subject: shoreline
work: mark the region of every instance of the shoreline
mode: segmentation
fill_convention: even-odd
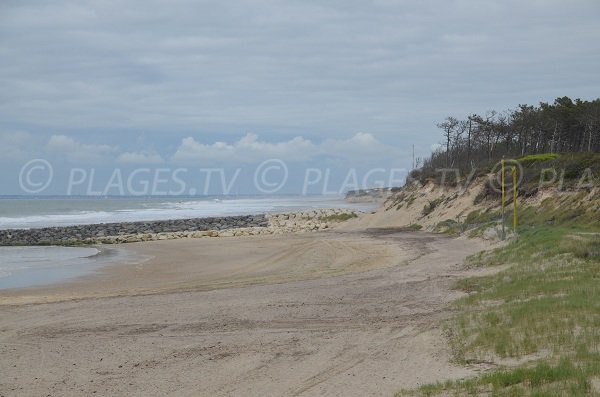
[[[93,279],[100,274],[114,274],[107,270],[113,267],[117,268],[132,263],[138,266],[149,257],[144,254],[138,255],[136,251],[142,243],[184,239],[183,240],[222,237],[241,237],[298,234],[331,230],[338,222],[356,217],[356,211],[348,209],[310,209],[312,210],[260,215],[255,215],[212,218],[201,218],[189,220],[126,223],[128,232],[137,229],[138,233],[82,239],[72,239],[68,237],[83,230],[89,233],[101,229],[117,230],[124,224],[96,224],[62,228],[36,229],[23,230],[21,235],[30,239],[48,232],[61,240],[42,245],[8,245],[3,247],[24,248],[58,247],[71,248],[93,248],[99,251],[93,255],[88,257],[73,258],[79,261],[78,265],[63,266],[59,263],[40,269],[34,267],[17,270],[17,275],[8,275],[0,291],[5,292],[25,290],[29,288],[42,289]],[[168,230],[184,229],[182,231],[148,233],[150,227],[158,228],[168,228]],[[212,228],[208,230],[185,230],[199,228]],[[129,248],[115,248],[126,243]],[[42,281],[40,277],[48,278],[48,282]],[[26,281],[29,276],[31,282]]]
[[[156,394],[249,395],[370,395],[375,389],[379,394],[392,395],[399,389],[417,386],[430,379],[458,379],[474,375],[476,371],[451,362],[451,354],[438,323],[449,315],[448,304],[464,294],[452,288],[453,282],[473,272],[460,265],[468,255],[490,247],[487,242],[412,231],[400,227],[371,229],[367,217],[334,212],[287,213],[271,215],[259,234],[251,235],[245,227],[200,234],[204,237],[230,237],[226,238],[189,238],[184,234],[118,246],[128,253],[128,259],[101,267],[96,273],[53,285],[0,291],[0,354],[0,370],[8,375],[10,390],[66,395],[99,393],[103,395]],[[113,247],[98,245],[110,251]]]
[[[421,232],[395,229],[332,231],[241,237],[150,241],[122,246],[144,260],[139,263],[119,264],[103,268],[103,273],[58,285],[0,293],[0,354],[0,369],[6,376],[5,388],[33,395],[73,395],[98,393],[102,395],[154,394],[251,395],[370,395],[375,390],[387,396],[404,387],[414,387],[430,379],[456,379],[474,374],[474,370],[450,362],[450,354],[437,323],[448,315],[447,304],[463,294],[450,286],[468,272],[458,264],[468,255],[485,248],[484,242],[462,240]]]
[[[373,238],[369,233],[327,230],[316,233],[287,233],[194,240],[190,239],[176,239],[133,243],[117,248],[102,246],[89,246],[100,250],[103,255],[118,255],[105,263],[99,264],[89,273],[49,284],[5,289],[0,289],[0,307],[89,299],[207,291],[332,277],[363,272],[397,265],[418,255],[417,251],[407,243],[399,244]]]
[[[26,255],[24,266],[18,262],[0,261],[0,269],[3,273],[0,278],[0,306],[2,293],[6,293],[22,291],[29,289],[49,287],[85,279],[101,273],[104,268],[119,264],[132,262],[136,258],[127,249],[97,245],[88,245],[75,247],[53,246],[20,246],[0,247],[0,253],[7,253],[3,249],[13,249],[18,251],[8,251],[8,255]],[[83,253],[77,250],[91,250]],[[30,248],[34,251],[23,251]]]
[[[85,246],[99,250],[90,258],[101,263],[86,264],[90,269],[85,273],[43,284],[0,289],[0,307],[55,303],[66,301],[193,292],[204,292],[225,289],[284,283],[341,276],[368,272],[401,265],[420,256],[422,247],[414,247],[412,237],[406,241],[389,240],[384,237],[390,234],[416,235],[420,238],[437,235],[426,232],[416,231],[402,227],[362,229],[340,223],[340,227],[324,230],[316,230],[311,233],[294,232],[233,236],[229,238],[211,238],[196,240],[183,238],[146,241],[119,246],[95,245]],[[469,239],[471,243],[485,250],[499,244],[480,239]],[[295,271],[290,271],[291,266],[300,264],[304,261],[308,261]]]
[[[107,223],[25,229],[0,229],[0,246],[71,246],[115,244],[184,238],[219,237],[229,237],[243,235],[277,234],[289,232],[298,232],[328,229],[342,217],[356,217],[360,211],[346,208],[329,208],[325,209],[312,209],[280,213],[181,219],[131,222]]]

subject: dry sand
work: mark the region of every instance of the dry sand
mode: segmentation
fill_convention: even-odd
[[[439,322],[450,315],[448,304],[462,294],[449,288],[453,281],[465,275],[460,265],[466,256],[486,248],[483,242],[389,229],[355,231],[333,231],[315,234],[161,241],[126,245],[125,249],[134,251],[135,262],[107,267],[98,275],[55,286],[0,292],[0,396],[161,395],[194,396],[351,396],[392,395],[399,389],[433,381],[473,375],[474,370],[451,364],[449,352],[439,329]]]

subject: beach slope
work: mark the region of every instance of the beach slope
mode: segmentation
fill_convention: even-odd
[[[346,396],[391,395],[401,387],[410,387],[440,379],[460,378],[472,374],[472,370],[453,365],[437,324],[449,315],[447,304],[462,294],[450,288],[453,281],[467,274],[460,265],[466,256],[486,248],[483,242],[389,229],[234,238],[188,239],[127,244],[139,260],[109,267],[98,275],[55,286],[0,292],[0,389],[3,395],[209,395],[213,396],[318,395]]]

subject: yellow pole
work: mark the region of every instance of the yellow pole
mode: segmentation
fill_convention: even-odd
[[[516,234],[517,224],[517,172],[516,167],[512,167],[513,185],[513,229],[515,234]]]
[[[504,212],[505,202],[505,167],[504,160],[501,160],[501,177],[502,201],[502,209]]]
[[[501,187],[502,197],[501,201],[502,211],[502,239],[506,238],[505,237],[505,168],[504,159],[502,159],[501,162]]]

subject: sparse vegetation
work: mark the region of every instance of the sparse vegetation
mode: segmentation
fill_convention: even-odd
[[[424,207],[422,211],[422,216],[426,216],[433,212],[438,205],[443,202],[443,198],[439,198],[428,202]]]
[[[559,158],[560,157],[558,154],[554,153],[544,153],[542,154],[538,154],[528,155],[517,159],[520,161],[525,163],[542,162],[543,162]]]
[[[357,214],[353,212],[349,212],[351,213],[342,213],[319,217],[319,220],[323,222],[343,222],[353,218],[357,218]]]
[[[452,235],[460,234],[463,230],[464,224],[452,219],[448,219],[438,223],[434,229],[434,232],[440,233],[444,233]]]
[[[519,237],[507,246],[488,253],[482,253],[469,258],[468,265],[483,267],[502,265],[508,267],[494,275],[463,280],[455,287],[469,294],[453,304],[459,313],[446,323],[445,327],[455,361],[464,365],[484,363],[497,369],[471,379],[426,385],[416,390],[399,392],[399,396],[600,396],[600,390],[593,387],[600,374],[600,211],[597,197],[587,198],[587,192],[562,197],[558,196],[547,199],[538,207],[530,207],[522,210],[522,225],[519,229]],[[467,216],[465,223],[473,224],[484,223],[496,215],[492,212],[474,211]]]
[[[427,385],[413,391],[398,392],[395,397],[414,396],[478,396],[482,395],[496,397],[534,396],[538,397],[553,396],[575,397],[580,396],[599,396],[598,392],[593,389],[590,379],[600,373],[600,357],[593,355],[587,355],[588,360],[582,365],[567,359],[562,359],[555,363],[551,363],[545,360],[538,362],[535,366],[510,369],[505,369],[486,374],[478,378]]]
[[[600,99],[585,101],[561,97],[550,103],[541,103],[537,106],[519,105],[517,109],[469,116],[462,120],[450,116],[438,124],[443,136],[443,147],[425,160],[421,168],[409,174],[422,185],[434,181],[447,187],[462,184],[468,174],[471,179],[497,172],[499,159],[516,159],[518,163],[518,194],[521,203],[551,186],[558,192],[540,203],[519,208],[518,237],[501,249],[472,256],[465,265],[472,267],[504,266],[494,275],[464,279],[455,286],[469,295],[454,303],[457,314],[445,326],[455,362],[465,365],[483,363],[496,369],[475,378],[423,386],[417,390],[400,392],[399,395],[430,396],[484,395],[489,396],[600,396],[600,197],[596,194],[600,181]],[[489,178],[473,202],[479,208],[488,206],[471,212],[463,219],[447,219],[437,223],[433,231],[452,234],[467,232],[469,236],[479,236],[498,228],[501,218],[498,206],[501,193],[497,183]],[[429,201],[422,210],[423,218],[442,206],[452,206],[449,196]],[[512,193],[507,196],[506,219],[512,219]],[[507,172],[516,164],[509,161]]]
[[[600,184],[600,153],[565,153],[558,156],[552,156],[542,155],[528,156],[526,161],[520,160],[522,167],[520,171],[523,174],[519,176],[520,182],[518,188],[519,197],[525,198],[534,196],[541,189],[552,187],[562,191],[579,190],[583,192],[592,185]],[[479,204],[486,200],[497,200],[500,196],[497,182],[488,179],[484,188],[476,198],[474,203]]]

